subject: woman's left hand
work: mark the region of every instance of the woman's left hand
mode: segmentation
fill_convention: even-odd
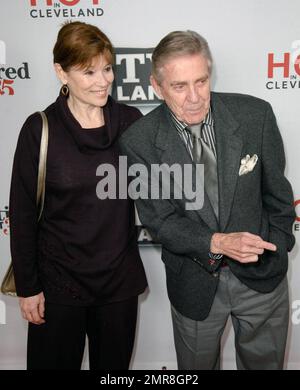
[[[39,325],[45,323],[44,317],[45,305],[45,300],[43,292],[42,292],[38,294],[30,297],[20,297],[19,299],[19,303],[22,315],[24,319],[34,324]]]

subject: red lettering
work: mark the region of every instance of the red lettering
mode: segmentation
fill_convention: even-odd
[[[33,6],[37,6],[37,0],[30,0],[30,5]],[[48,6],[52,6],[53,4],[53,0],[46,0],[46,5]]]
[[[68,6],[73,6],[77,4],[80,0],[60,0],[61,3]]]
[[[5,219],[4,219],[3,223],[6,227],[3,228],[3,232],[5,235],[9,235],[9,219],[7,218]]]
[[[79,3],[81,1],[79,0],[58,0],[63,4],[69,6],[73,6]],[[46,1],[46,6],[53,6],[53,0],[43,0]],[[33,6],[37,6],[37,0],[30,0],[30,5]],[[98,5],[99,4],[99,0],[92,0],[92,4],[94,5]]]
[[[296,73],[300,76],[300,55],[298,55],[295,62],[294,67]]]
[[[268,78],[273,78],[274,76],[274,68],[283,68],[284,70],[284,77],[287,78],[289,77],[289,73],[290,57],[290,53],[284,53],[284,62],[279,62],[275,63],[274,60],[274,53],[269,53],[268,56]]]
[[[300,200],[298,200],[294,202],[295,209],[300,203]],[[296,219],[297,220],[295,221],[300,222],[300,218],[297,214]]]
[[[5,94],[5,90],[7,90],[9,96],[10,95],[14,95],[14,90],[10,85],[14,83],[14,80],[0,79],[0,96]]]

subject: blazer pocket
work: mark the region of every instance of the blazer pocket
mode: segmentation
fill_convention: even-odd
[[[162,253],[162,260],[167,267],[171,269],[174,273],[179,274],[181,271],[183,265],[184,259],[183,257],[180,257],[174,254],[172,254],[169,252],[166,253],[164,250]]]

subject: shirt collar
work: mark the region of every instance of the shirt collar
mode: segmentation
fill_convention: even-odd
[[[176,128],[179,132],[181,132],[188,126],[187,123],[184,122],[177,119],[175,115],[170,109],[167,105],[167,107],[169,112],[172,120]],[[203,118],[202,124],[205,124],[211,126],[213,125],[213,120],[212,116],[211,107],[210,107],[208,112],[204,119]]]

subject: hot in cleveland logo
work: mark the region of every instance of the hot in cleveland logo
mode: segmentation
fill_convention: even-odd
[[[266,88],[270,90],[295,89],[300,89],[300,40],[298,40],[293,42],[291,46],[292,50],[285,52],[274,52],[268,53],[268,80],[266,84]]]
[[[102,16],[104,13],[103,9],[99,7],[100,0],[29,0],[30,8],[30,16],[33,18],[53,18],[57,17],[70,18],[86,17],[97,16]],[[87,5],[88,3],[88,7],[82,9],[82,4]]]

